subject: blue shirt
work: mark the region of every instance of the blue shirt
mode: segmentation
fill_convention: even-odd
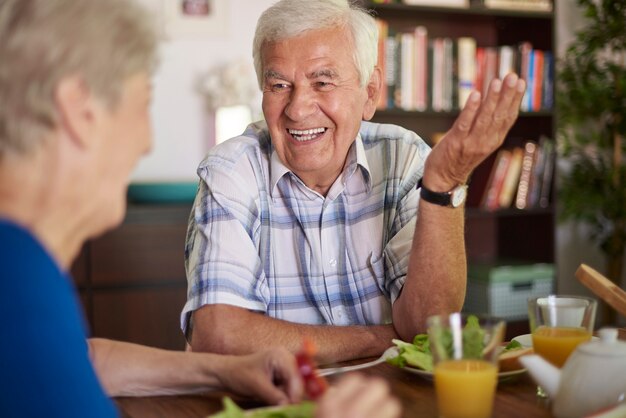
[[[183,330],[187,332],[189,313],[206,304],[228,304],[265,313],[272,317],[298,323],[342,325],[391,323],[391,305],[403,287],[415,227],[419,197],[415,188],[431,148],[414,133],[398,126],[363,122],[358,135],[350,149],[342,172],[324,197],[310,189],[281,162],[273,148],[266,124],[260,121],[249,126],[242,136],[228,140],[212,149],[199,167],[200,186],[190,219],[186,248],[186,264],[188,284],[188,298],[181,317]]]
[[[52,417],[67,418],[113,418],[118,416],[112,401],[104,393],[89,359],[83,319],[70,278],[58,266],[37,240],[27,231],[9,222],[0,220],[0,416],[4,418]]]

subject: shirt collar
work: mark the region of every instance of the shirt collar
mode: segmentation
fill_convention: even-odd
[[[348,152],[348,157],[341,175],[351,177],[356,169],[355,164],[361,167],[363,173],[363,177],[368,193],[371,189],[371,174],[360,132]],[[272,145],[270,168],[271,192],[273,198],[277,184],[285,174],[292,172],[280,159],[274,147]]]

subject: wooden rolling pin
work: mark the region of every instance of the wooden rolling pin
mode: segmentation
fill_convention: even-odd
[[[626,292],[594,269],[585,264],[581,264],[575,274],[579,281],[588,288],[596,295],[624,316],[626,316]]]

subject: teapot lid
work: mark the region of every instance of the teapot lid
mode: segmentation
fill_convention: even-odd
[[[608,357],[622,357],[626,356],[626,343],[624,342],[618,341],[618,330],[615,328],[603,328],[598,331],[599,340],[594,341],[582,344],[578,347],[579,351],[589,355]]]

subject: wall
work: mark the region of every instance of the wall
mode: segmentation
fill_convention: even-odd
[[[195,169],[213,142],[213,130],[211,113],[207,111],[201,96],[196,92],[196,84],[203,74],[215,67],[239,60],[247,61],[252,70],[252,40],[256,22],[261,13],[272,4],[275,0],[218,0],[225,8],[225,17],[229,23],[224,33],[210,36],[179,36],[163,41],[160,50],[160,65],[153,79],[153,95],[152,112],[154,139],[153,151],[140,162],[132,177],[133,181],[153,181],[196,180]],[[162,17],[164,2],[171,2],[176,0],[141,0],[150,10],[154,11],[158,18]]]

